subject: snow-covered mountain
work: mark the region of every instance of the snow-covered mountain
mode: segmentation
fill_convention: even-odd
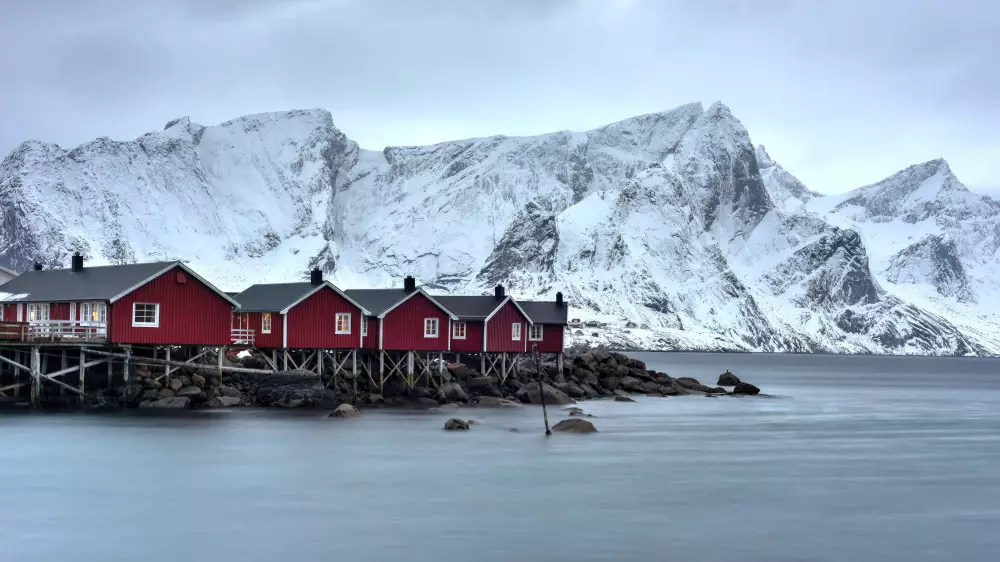
[[[437,292],[486,292],[499,282],[520,298],[552,297],[561,289],[586,327],[574,328],[573,340],[649,348],[973,354],[1000,353],[1000,202],[968,192],[942,160],[916,165],[880,182],[839,196],[819,196],[773,160],[723,104],[698,104],[629,119],[584,133],[561,132],[531,137],[489,137],[424,146],[363,150],[336,128],[328,111],[314,110],[251,115],[208,128],[181,118],[132,142],[98,139],[70,151],[34,140],[24,143],[0,164],[0,264],[24,269],[37,260],[49,266],[66,264],[72,251],[81,251],[91,264],[181,258],[230,291],[252,283],[303,278],[312,266],[321,266],[335,282],[347,287],[396,285],[410,273]]]

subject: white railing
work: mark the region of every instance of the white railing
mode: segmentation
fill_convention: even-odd
[[[248,345],[255,345],[255,330],[247,329],[241,329],[233,328],[231,331],[231,340],[233,344]]]
[[[107,323],[74,321],[68,320],[50,320],[46,321],[31,321],[28,323],[27,340],[90,340],[107,338]]]

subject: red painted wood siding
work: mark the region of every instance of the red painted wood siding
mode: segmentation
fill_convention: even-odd
[[[114,303],[109,310],[112,342],[122,344],[229,345],[231,341],[232,304],[190,275],[186,275],[187,283],[177,283],[176,273],[181,268],[175,267]],[[159,327],[132,327],[132,307],[134,303],[159,303]]]
[[[392,311],[383,318],[382,349],[389,350],[446,351],[449,343],[449,316],[434,304],[422,294],[417,294]],[[439,327],[437,338],[428,338],[424,336],[424,318],[437,318]]]
[[[357,349],[361,343],[361,310],[328,287],[324,287],[287,312],[287,347],[293,349]],[[350,334],[336,334],[336,313],[350,313]]]
[[[460,352],[481,352],[483,349],[483,330],[484,322],[466,321],[466,339],[458,339],[452,338],[451,345],[451,351]]]
[[[525,342],[527,338],[528,324],[527,318],[519,311],[512,301],[508,301],[489,321],[486,326],[487,342],[486,352],[525,352]],[[515,322],[521,324],[521,331],[519,340],[512,340],[512,326]]]
[[[363,349],[378,349],[379,339],[379,321],[377,317],[368,317],[368,335],[363,337]]]
[[[255,346],[262,349],[277,348],[282,348],[282,319],[280,314],[276,311],[270,313],[271,315],[271,333],[267,334],[263,333],[262,326],[263,312],[241,312],[233,314],[233,320],[232,327],[254,330]]]
[[[50,320],[70,320],[70,303],[66,302],[62,303],[48,303],[50,308]],[[3,320],[7,322],[17,322],[17,303],[1,305],[4,309]],[[22,303],[22,321],[28,321],[28,309],[29,303]],[[30,303],[33,304],[46,304],[44,303]]]
[[[538,344],[539,351],[543,353],[557,353],[563,351],[564,332],[564,326],[549,324],[543,325],[543,337],[542,341],[528,341],[529,352],[533,344]]]

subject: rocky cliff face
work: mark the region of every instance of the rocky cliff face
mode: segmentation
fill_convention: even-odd
[[[0,264],[25,269],[34,261],[61,266],[76,249],[92,263],[181,258],[227,289],[238,290],[251,283],[295,279],[317,265],[342,286],[392,286],[408,274],[439,291],[486,292],[503,282],[517,298],[551,298],[561,289],[573,306],[572,316],[598,323],[571,340],[655,348],[876,352],[985,353],[1000,351],[1000,325],[993,297],[1000,292],[1000,203],[968,192],[941,160],[915,166],[877,183],[837,197],[816,195],[751,141],[749,133],[723,104],[698,104],[634,118],[586,132],[560,132],[532,137],[490,137],[425,146],[362,150],[335,127],[330,113],[317,110],[252,115],[208,128],[183,118],[131,142],[99,139],[70,151],[38,141],[26,142],[0,163]]]

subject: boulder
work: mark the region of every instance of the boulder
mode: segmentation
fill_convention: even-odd
[[[192,385],[192,381],[190,377],[190,376],[182,374],[180,375],[176,375],[176,378],[181,381],[182,386],[188,386]]]
[[[467,380],[468,391],[475,395],[495,397],[501,397],[502,394],[498,386],[492,377],[472,377]]]
[[[574,376],[582,383],[595,387],[600,385],[599,377],[596,373],[587,369],[579,368],[574,372]]]
[[[585,398],[586,394],[582,387],[576,384],[568,384],[568,389],[565,391],[568,396],[574,399],[581,398]]]
[[[140,408],[152,408],[175,409],[180,409],[189,408],[191,400],[187,397],[171,397],[147,402],[140,403]]]
[[[520,403],[502,398],[485,396],[478,399],[478,405],[488,407],[521,407]]]
[[[160,398],[159,394],[157,389],[150,388],[143,391],[140,397],[143,400],[156,400]]]
[[[362,417],[362,413],[355,407],[349,404],[340,404],[333,412],[328,415],[328,417],[344,419],[350,419]]]
[[[600,395],[590,384],[584,383],[579,386],[583,390],[585,398],[592,398]]]
[[[457,418],[452,418],[445,422],[444,429],[447,430],[468,430],[470,426],[468,422]]]
[[[438,402],[432,398],[426,397],[421,397],[413,401],[414,405],[421,408],[436,408],[440,406],[439,402]]]
[[[169,381],[168,388],[169,389],[175,392],[179,391],[184,385],[180,378],[174,377]]]
[[[242,399],[238,398],[225,396],[220,396],[208,400],[207,405],[210,408],[226,408],[240,405]]]
[[[542,394],[539,393],[539,386],[537,382],[533,382],[523,386],[516,394],[517,398],[523,403],[542,404]],[[544,402],[547,404],[572,404],[576,402],[566,394],[549,385],[546,384],[541,387],[544,394]]]
[[[675,379],[675,383],[687,390],[708,393],[712,393],[713,389],[702,384],[695,379],[688,377]]]
[[[616,377],[612,377],[610,378],[602,379],[602,386],[607,389],[612,390],[618,389],[620,385],[620,379]]]
[[[654,381],[648,381],[641,384],[641,392],[648,394],[655,393],[659,392],[660,384]]]
[[[608,362],[612,358],[611,353],[603,349],[595,349],[590,352],[596,361],[601,362]]]
[[[614,399],[614,401],[619,402],[635,402],[635,400],[627,396],[616,395]]]
[[[739,378],[734,374],[727,370],[725,373],[720,374],[718,379],[717,386],[736,386],[741,382]]]
[[[458,380],[463,381],[469,378],[471,374],[470,369],[466,366],[462,364],[457,364],[447,363],[446,366],[448,371],[454,378]]]
[[[242,374],[241,379],[246,390],[243,397],[245,404],[264,406],[295,407],[302,405],[313,405],[325,399],[326,389],[319,376],[312,372],[304,371],[290,371],[279,373]]]
[[[158,391],[158,398],[171,398],[175,396],[175,391],[169,388],[163,388]]]
[[[622,389],[632,392],[642,392],[642,382],[638,379],[634,377],[630,376],[626,376],[620,380],[619,384]]]
[[[372,405],[381,405],[385,403],[384,397],[380,394],[374,393],[370,393],[368,399],[368,403]]]
[[[206,383],[206,378],[198,374],[192,374],[191,379],[193,385],[203,389]]]
[[[203,396],[203,391],[199,388],[195,386],[186,386],[176,393],[176,396],[184,396],[192,398],[198,397],[199,398]]]
[[[586,420],[578,418],[571,418],[559,422],[552,427],[552,431],[560,432],[579,433],[589,433],[598,432],[593,423]]]
[[[738,383],[733,390],[733,395],[756,395],[760,393],[760,389],[754,385],[749,383],[743,382]]]
[[[437,395],[437,400],[442,403],[451,402],[468,402],[469,397],[458,382],[450,382],[442,385],[439,389]]]
[[[232,386],[223,385],[218,387],[217,391],[220,396],[241,398],[242,394],[240,390]]]

